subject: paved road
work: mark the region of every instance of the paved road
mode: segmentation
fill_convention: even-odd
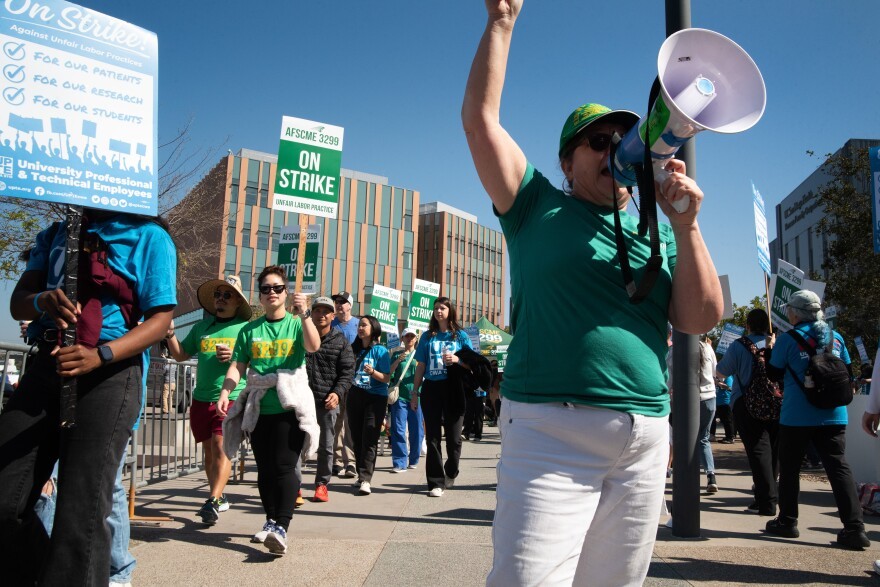
[[[494,506],[495,465],[500,449],[496,428],[489,428],[482,443],[464,443],[461,475],[455,487],[439,499],[427,497],[423,467],[401,474],[392,474],[389,454],[379,458],[372,496],[354,496],[351,479],[331,482],[329,503],[308,503],[295,513],[288,536],[289,552],[278,559],[248,540],[263,524],[254,468],[249,466],[243,481],[229,486],[227,493],[233,505],[215,527],[205,528],[194,515],[206,495],[204,477],[193,475],[147,487],[138,492],[136,513],[142,516],[170,515],[174,521],[157,525],[137,525],[132,529],[133,551],[139,562],[132,582],[138,587],[158,585],[301,585],[310,587],[345,585],[482,586],[491,564],[491,523]],[[839,524],[828,484],[819,478],[802,481],[801,539],[791,540],[764,537],[760,531],[767,519],[746,511],[751,483],[740,445],[715,445],[721,492],[701,497],[702,539],[676,540],[660,519],[654,557],[646,585],[660,587],[730,585],[878,585],[880,581],[870,572],[872,560],[880,557],[880,535],[877,518],[868,520],[869,535],[876,545],[864,552],[845,551],[832,545]],[[312,495],[313,468],[306,468],[306,498]]]

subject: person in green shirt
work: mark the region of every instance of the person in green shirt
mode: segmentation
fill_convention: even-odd
[[[268,266],[258,276],[261,306],[266,310],[264,316],[248,324],[240,331],[216,408],[224,417],[227,413],[231,395],[248,368],[258,375],[267,375],[282,370],[296,370],[305,366],[306,352],[316,352],[320,347],[320,337],[314,323],[308,319],[306,296],[298,291],[291,296],[293,314],[287,312],[285,305],[288,299],[288,282],[285,270],[279,266]],[[270,387],[259,403],[259,417],[250,438],[258,473],[258,488],[266,519],[261,531],[254,536],[254,541],[263,543],[273,554],[282,555],[287,551],[286,536],[301,484],[295,470],[304,445],[305,433],[301,430],[294,410],[284,410],[275,387]]]
[[[625,211],[632,194],[615,182],[609,167],[610,149],[615,133],[622,136],[639,120],[637,114],[590,103],[575,109],[563,126],[558,153],[563,189],[539,173],[500,122],[501,99],[514,26],[522,7],[523,0],[485,0],[488,18],[467,81],[461,119],[477,173],[494,206],[508,245],[513,296],[511,318],[515,336],[510,346],[502,387],[502,444],[493,527],[494,559],[486,585],[558,584],[641,585],[648,571],[665,483],[669,399],[665,384],[666,321],[682,332],[696,334],[711,330],[720,318],[723,307],[720,284],[697,221],[704,195],[679,160],[668,161],[669,178],[656,188],[658,205],[670,222],[660,226],[658,279],[642,303],[632,303],[623,279],[614,226],[618,218],[636,282],[640,282],[650,256],[649,238],[638,233],[638,220]],[[548,331],[552,309],[565,304],[566,322]],[[604,61],[594,56],[574,63],[597,67]],[[672,205],[688,203],[681,214]]]
[[[420,459],[420,450],[424,433],[422,421],[423,416],[420,403],[416,400],[414,410],[410,407],[415,373],[417,366],[414,355],[418,339],[416,331],[410,328],[405,328],[401,336],[402,348],[393,352],[391,356],[391,385],[399,385],[399,396],[397,401],[391,405],[391,443],[393,472],[402,473],[410,469],[416,469]],[[407,429],[409,432],[407,444]]]
[[[225,279],[212,279],[200,285],[197,291],[198,301],[209,315],[194,325],[182,342],[175,337],[173,321],[166,337],[167,347],[172,357],[179,363],[197,356],[197,375],[190,412],[191,431],[197,444],[201,443],[204,449],[205,470],[209,484],[210,495],[197,513],[205,524],[212,525],[218,521],[220,513],[229,510],[229,503],[223,493],[231,471],[231,464],[223,449],[222,423],[224,418],[217,412],[216,406],[237,336],[252,314],[251,308],[241,289],[241,282],[239,276],[230,276]],[[233,401],[244,386],[244,380],[233,391],[230,397]]]

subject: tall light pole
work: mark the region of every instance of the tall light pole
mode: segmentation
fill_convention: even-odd
[[[700,465],[697,447],[699,428],[699,342],[697,336],[684,334],[675,330],[673,334],[673,384],[672,413],[673,441],[673,477],[672,532],[675,537],[692,538],[700,537]],[[666,31],[667,37],[682,29],[691,28],[690,0],[666,0]],[[676,157],[685,162],[688,177],[696,178],[695,148],[693,137],[678,150]]]

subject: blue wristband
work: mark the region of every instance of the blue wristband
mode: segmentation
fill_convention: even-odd
[[[40,292],[34,297],[33,302],[34,307],[36,312],[40,314],[44,313],[44,311],[40,309],[38,305],[38,301],[40,297],[46,291],[41,291],[43,292]]]

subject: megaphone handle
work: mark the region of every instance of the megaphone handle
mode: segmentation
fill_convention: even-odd
[[[662,186],[665,181],[670,177],[671,173],[666,170],[665,166],[668,160],[662,160],[654,159],[653,164],[654,178],[657,183]],[[688,209],[690,205],[690,199],[681,199],[671,203],[672,207],[679,213],[685,213]]]

